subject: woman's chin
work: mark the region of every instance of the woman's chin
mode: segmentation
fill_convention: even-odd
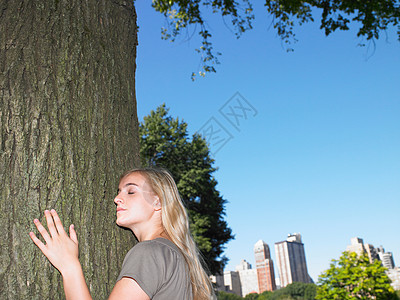
[[[116,222],[116,223],[119,227],[128,228],[129,228],[129,223],[125,222],[122,220],[117,219]]]

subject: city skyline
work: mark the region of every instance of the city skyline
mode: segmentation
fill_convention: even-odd
[[[190,135],[196,133],[207,124],[221,124],[227,131],[225,146],[210,145],[217,170],[214,175],[218,183],[217,188],[226,201],[226,220],[236,238],[226,245],[224,254],[229,260],[225,270],[234,270],[243,258],[255,266],[253,244],[261,239],[271,246],[291,232],[301,232],[306,249],[308,271],[313,280],[317,280],[319,274],[329,268],[331,259],[338,259],[352,237],[360,236],[373,245],[383,245],[398,260],[400,247],[397,230],[400,226],[398,215],[400,208],[400,102],[398,90],[400,75],[400,45],[393,30],[388,30],[388,36],[365,48],[357,47],[354,27],[346,32],[338,32],[327,39],[314,22],[295,28],[299,42],[295,44],[293,53],[286,53],[270,24],[262,3],[254,3],[256,18],[253,29],[237,41],[220,18],[210,18],[215,49],[222,52],[216,74],[209,74],[192,82],[189,75],[198,67],[199,58],[194,50],[198,45],[198,39],[182,39],[172,43],[161,40],[159,33],[165,19],[152,8],[149,2],[138,0],[135,4],[138,12],[139,38],[136,79],[138,115],[140,121],[164,101],[171,115],[187,122]],[[229,101],[238,92],[252,107],[245,119],[243,113],[239,126],[226,118]],[[273,252],[272,261],[277,261]]]
[[[212,275],[211,278],[215,285],[217,290],[235,294],[244,298],[248,293],[257,293],[261,294],[266,291],[272,292],[278,289],[286,287],[287,285],[295,282],[312,283],[307,270],[307,266],[305,257],[304,244],[303,245],[300,233],[288,234],[285,241],[275,243],[275,250],[277,254],[277,268],[280,275],[280,279],[275,277],[274,265],[271,256],[269,245],[262,240],[258,240],[254,245],[254,255],[256,263],[255,268],[252,268],[250,263],[243,259],[241,260],[240,264],[235,267],[235,271],[225,270],[222,275],[218,274]]]
[[[373,248],[375,247],[371,244],[364,243],[364,239],[357,236],[349,238],[350,244],[345,245],[344,249],[340,254],[345,251],[355,252],[358,254],[365,252],[371,258],[371,247]],[[390,269],[396,267],[395,256],[392,251],[384,251],[388,249],[386,249],[383,244],[375,248],[376,252],[374,257],[379,259],[386,268]],[[279,271],[275,270],[278,265],[274,265],[274,272],[275,278],[279,284],[280,287],[283,287]],[[238,271],[238,266],[242,264],[244,260],[251,268],[252,264],[248,260],[248,258],[242,257],[240,264],[236,265],[235,271]],[[276,257],[276,253],[269,252],[270,257]],[[313,278],[310,276],[314,283],[317,283],[318,278]],[[260,241],[266,244],[263,240],[259,240],[256,244],[260,242]],[[234,270],[229,270],[225,267],[225,271],[232,271]],[[331,258],[336,260],[340,258],[339,257]],[[288,238],[289,237],[294,234],[287,234]],[[283,242],[277,242],[273,244],[282,243]],[[271,260],[276,262],[276,258]],[[327,265],[326,270],[330,267]]]

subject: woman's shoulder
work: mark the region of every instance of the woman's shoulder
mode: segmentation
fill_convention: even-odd
[[[182,255],[177,246],[171,241],[167,239],[163,238],[155,238],[157,239],[143,241],[138,243],[129,251],[128,255],[131,254],[136,256],[142,253],[148,255],[161,255],[163,254],[166,255],[170,254],[178,255],[180,258]]]
[[[145,241],[143,242],[146,244],[148,244],[152,246],[152,247],[156,247],[164,249],[169,249],[173,251],[179,251],[178,247],[170,240],[165,238],[156,238],[156,239]]]
[[[167,239],[161,238],[156,238],[158,239],[143,241],[138,243],[132,247],[125,257],[122,266],[122,270],[135,270],[139,273],[146,269],[149,270],[157,270],[162,274],[168,276],[168,274],[173,272],[173,266],[181,264],[184,260],[183,256],[175,244]]]
[[[185,259],[177,247],[172,241],[162,238],[139,242],[129,251],[124,261],[118,280],[124,277],[134,278],[150,298],[157,295],[154,299],[191,299],[191,290],[190,277]]]
[[[178,273],[183,274],[187,272],[186,262],[183,255],[172,241],[162,238],[158,238],[152,240],[144,241],[137,243],[127,254],[124,260],[123,267],[122,269],[137,270],[139,274],[145,271],[153,274],[156,273],[164,280],[168,280],[168,278],[176,276],[175,274],[178,270]]]

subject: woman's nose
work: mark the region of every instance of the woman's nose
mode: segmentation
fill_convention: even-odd
[[[120,195],[117,195],[114,200],[114,203],[117,204],[122,202],[122,199],[118,196]]]

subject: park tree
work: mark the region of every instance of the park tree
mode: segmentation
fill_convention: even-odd
[[[264,298],[263,295],[265,293],[260,294],[254,293],[251,293],[247,294],[244,298],[244,299],[249,300],[256,300],[267,299],[269,298]],[[267,293],[273,293],[271,292],[267,291],[269,292]]]
[[[277,296],[283,295],[287,295],[291,297],[291,299],[300,300],[313,300],[315,299],[316,291],[316,285],[312,283],[294,282],[285,287],[277,291],[276,291],[275,295],[271,298],[272,300],[277,299],[282,299]]]
[[[243,299],[243,298],[235,294],[222,291],[219,291],[217,294],[217,299],[220,300],[239,300]]]
[[[171,117],[168,113],[168,109],[164,103],[154,111],[152,110],[149,115],[144,117],[139,127],[140,139],[140,155],[143,166],[153,166],[166,168],[171,172],[176,182],[180,194],[189,212],[190,228],[194,238],[200,249],[209,270],[213,274],[221,272],[226,262],[226,258],[222,255],[225,244],[233,238],[231,231],[225,220],[225,201],[216,188],[217,182],[213,175],[216,170],[206,142],[202,137],[197,134],[189,136],[187,128],[188,124],[178,118]]]
[[[346,0],[265,0],[264,5],[266,9],[266,14],[272,17],[271,24],[276,31],[287,51],[293,51],[293,46],[297,41],[294,27],[320,19],[320,28],[328,36],[338,30],[349,30],[351,26],[357,29],[357,35],[360,39],[359,46],[364,46],[368,42],[373,42],[379,38],[382,32],[387,33],[388,28],[397,28],[398,39],[400,42],[400,4],[399,0],[350,1]],[[191,25],[195,25],[195,30],[201,37],[201,44],[196,50],[201,56],[201,69],[197,72],[192,74],[192,80],[199,74],[203,76],[208,72],[216,72],[216,66],[219,62],[218,58],[221,53],[214,51],[212,41],[212,32],[208,27],[204,12],[208,9],[215,13],[220,13],[224,18],[225,24],[230,23],[225,19],[230,18],[231,24],[231,29],[238,38],[245,32],[251,28],[254,17],[251,0],[228,1],[214,0],[172,0],[168,1],[162,0],[153,0],[152,4],[154,8],[165,16],[166,25],[162,30],[162,37],[167,40],[174,40]]]
[[[332,299],[350,300],[357,299],[367,300],[368,299],[384,300],[399,299],[390,284],[390,280],[386,274],[385,269],[382,265],[381,261],[377,260],[371,263],[366,254],[359,255],[353,252],[343,252],[342,256],[337,260],[332,260],[331,267],[319,276],[316,299],[323,299],[327,300]]]
[[[64,224],[74,222],[80,238],[80,257],[90,290],[99,298],[106,298],[114,283],[124,255],[134,242],[128,233],[114,226],[115,215],[112,199],[117,186],[118,174],[139,164],[138,123],[136,113],[135,84],[135,66],[137,39],[135,2],[127,0],[48,0],[20,1],[0,0],[0,210],[1,214],[0,257],[0,283],[1,299],[61,299],[63,294],[60,277],[37,251],[27,234],[32,228],[32,219],[38,217],[46,207],[59,210]],[[294,25],[321,19],[321,30],[328,34],[338,30],[347,30],[351,24],[360,25],[358,35],[368,40],[377,39],[382,31],[397,25],[399,37],[399,0],[351,1],[338,0],[322,1],[279,0],[265,2],[266,14],[271,15],[277,32],[289,49],[295,38]],[[202,65],[201,74],[214,71],[219,57],[213,49],[211,41],[212,35],[203,16],[206,9],[231,19],[234,33],[238,36],[252,27],[253,12],[250,1],[190,0],[153,0],[152,7],[167,17],[167,25],[163,30],[164,38],[173,40],[190,25],[201,36],[201,45],[196,49],[201,55]],[[200,231],[207,227],[207,220],[198,212]],[[213,248],[213,240],[204,242],[219,257],[221,249]],[[202,210],[200,203],[191,209]],[[214,193],[212,187],[205,193]],[[190,176],[182,180],[193,180]]]
[[[125,170],[139,165],[138,125],[136,113],[135,90],[135,62],[137,39],[136,15],[133,1],[61,0],[10,1],[0,0],[0,215],[0,250],[0,299],[62,299],[64,294],[60,275],[46,260],[30,239],[28,233],[34,229],[33,218],[42,218],[44,209],[56,208],[66,226],[73,223],[77,231],[80,244],[80,258],[90,291],[99,299],[106,299],[114,285],[125,254],[134,244],[132,234],[115,226],[115,206],[113,202],[120,174]]]
[[[258,300],[314,300],[316,293],[316,285],[312,283],[294,282],[286,286],[273,292],[265,292],[259,295]]]

